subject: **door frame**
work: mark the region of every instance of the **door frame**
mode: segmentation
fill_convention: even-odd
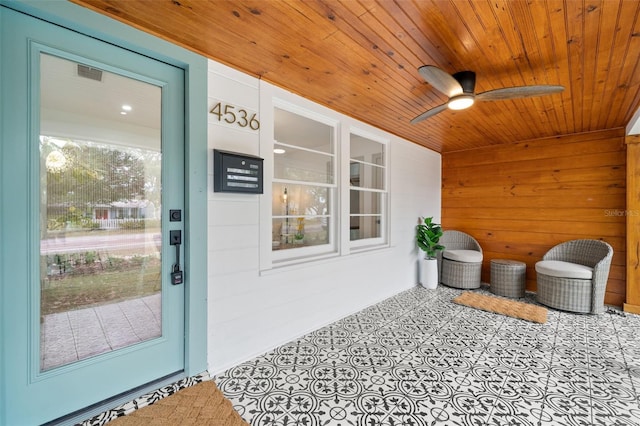
[[[207,371],[207,233],[201,231],[207,227],[207,62],[206,58],[77,5],[67,2],[17,1],[0,0],[0,5],[98,39],[183,69],[185,73],[185,185],[184,230],[185,235],[184,262],[187,279],[185,285],[185,376],[191,376]],[[2,253],[11,249],[10,244],[2,240],[0,234],[0,269],[2,276],[0,283],[0,296],[3,292],[2,286],[8,285],[10,275],[14,273],[5,263]],[[12,349],[5,346],[6,329],[11,326],[10,319],[0,314],[0,361],[7,358],[3,355]],[[0,388],[0,413],[5,412],[6,393],[11,392],[3,384]],[[12,367],[2,362],[0,366],[0,376],[5,376],[4,370]],[[8,111],[0,111],[2,120],[8,119]],[[4,8],[0,6],[0,20]],[[0,224],[0,233],[6,224]],[[10,184],[1,180],[0,185]],[[4,423],[1,415],[0,423]]]

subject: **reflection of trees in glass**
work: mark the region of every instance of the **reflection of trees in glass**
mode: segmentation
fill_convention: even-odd
[[[77,210],[90,212],[92,206],[107,205],[117,201],[148,200],[160,206],[160,185],[161,153],[147,150],[83,141],[64,140],[42,137],[40,145],[41,155],[44,160],[42,166],[46,168],[46,202],[48,207],[68,208],[72,207]]]
[[[328,188],[319,186],[300,184],[286,184],[278,183],[274,185],[274,196],[277,201],[273,205],[273,215],[288,215],[292,217],[297,216],[307,216],[326,215],[329,211]],[[281,197],[286,187],[289,197],[285,200]]]
[[[309,186],[306,191],[309,195],[308,199],[308,203],[303,207],[305,215],[326,215],[328,211],[327,188],[314,186]]]

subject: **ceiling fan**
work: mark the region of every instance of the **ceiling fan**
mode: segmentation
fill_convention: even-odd
[[[476,76],[475,72],[469,71],[461,71],[452,75],[435,66],[429,65],[420,66],[417,70],[423,78],[436,89],[449,97],[447,102],[424,112],[411,120],[412,125],[439,113],[446,109],[459,110],[470,107],[476,101],[486,101],[505,100],[539,96],[562,92],[565,88],[559,85],[537,85],[510,87],[491,90],[477,94],[474,93]]]

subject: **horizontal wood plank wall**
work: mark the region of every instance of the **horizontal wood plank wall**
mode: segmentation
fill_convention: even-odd
[[[527,290],[536,291],[536,276],[534,265],[553,246],[564,241],[584,238],[605,240],[614,247],[614,255],[604,303],[621,306],[625,302],[626,286],[625,266],[626,258],[626,157],[624,129],[608,130],[527,141],[506,145],[442,154],[442,223],[444,229],[456,229],[469,233],[479,241],[484,251],[482,282],[490,282],[490,259],[503,258],[524,261],[527,265]]]

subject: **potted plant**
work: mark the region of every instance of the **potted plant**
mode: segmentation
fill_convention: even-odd
[[[433,222],[433,217],[421,218],[416,228],[416,241],[419,248],[424,252],[424,256],[420,263],[420,283],[426,288],[433,289],[437,288],[438,280],[437,251],[445,249],[442,245],[438,244],[439,240],[443,233],[441,225]]]
[[[304,218],[297,218],[297,227],[296,232],[294,236],[294,244],[303,244],[304,236]]]

